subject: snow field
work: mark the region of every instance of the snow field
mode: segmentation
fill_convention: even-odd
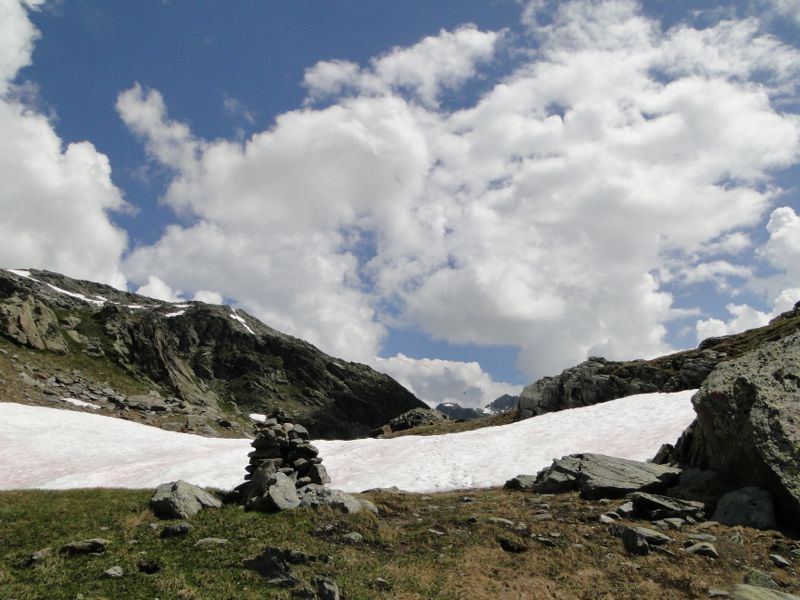
[[[673,443],[695,417],[690,399],[694,391],[667,394],[641,394],[592,406],[551,413],[513,424],[439,436],[409,436],[392,439],[368,439],[348,441],[314,441],[332,479],[332,486],[352,493],[371,488],[396,486],[406,491],[429,492],[502,485],[506,480],[520,473],[534,474],[551,463],[552,459],[576,452],[594,452],[643,461],[652,457],[662,443]],[[88,487],[151,488],[164,482],[183,479],[199,485],[229,489],[242,482],[251,440],[210,438],[167,431],[120,419],[82,412],[0,402],[0,489],[38,488],[57,489]]]

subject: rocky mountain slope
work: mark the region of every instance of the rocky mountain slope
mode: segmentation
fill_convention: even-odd
[[[767,326],[728,336],[706,339],[695,349],[676,353],[649,360],[610,361],[600,357],[592,357],[577,366],[565,370],[558,376],[545,377],[525,387],[519,397],[518,418],[522,419],[554,411],[595,404],[639,393],[672,392],[698,388],[718,364],[742,356],[765,343],[781,339],[800,330],[800,301],[793,310],[776,317]]]
[[[518,397],[504,394],[482,408],[475,408],[465,407],[456,402],[441,403],[436,406],[435,409],[453,419],[468,420],[479,419],[504,413],[510,411],[515,411],[517,407],[519,399]]]
[[[238,435],[252,432],[251,413],[261,414],[282,408],[297,422],[305,426],[315,438],[358,438],[406,411],[426,405],[391,378],[363,365],[330,357],[308,343],[276,331],[241,310],[198,302],[166,303],[87,281],[78,281],[49,271],[0,271],[0,383],[4,392],[0,400],[78,406],[171,429],[214,435]]]

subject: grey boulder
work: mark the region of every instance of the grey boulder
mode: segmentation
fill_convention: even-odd
[[[688,457],[693,466],[715,469],[724,478],[740,485],[763,487],[772,494],[779,517],[788,523],[800,521],[800,428],[797,424],[800,420],[800,331],[773,342],[765,343],[754,350],[735,359],[719,364],[703,383],[693,400],[697,416],[692,435],[684,440],[681,455]]]
[[[727,526],[745,526],[760,529],[774,529],[776,525],[772,498],[769,492],[761,488],[751,486],[732,491],[722,496],[711,519]]]
[[[770,589],[743,584],[737,584],[734,588],[730,596],[731,600],[800,600],[800,597],[792,594]]]
[[[88,555],[96,555],[104,553],[111,542],[107,540],[98,538],[93,538],[69,543],[62,546],[59,551],[62,554],[67,556]]]
[[[277,472],[268,480],[267,490],[262,496],[251,499],[245,507],[249,510],[255,510],[265,512],[280,512],[286,510],[291,510],[300,506],[300,500],[296,489],[294,480],[281,472]]]
[[[310,484],[297,490],[301,506],[309,506],[315,508],[322,506],[328,506],[348,514],[358,513],[362,510],[366,510],[377,514],[377,509],[373,503],[356,497],[338,490],[315,484]]]
[[[609,532],[612,536],[620,538],[626,551],[630,554],[643,556],[649,554],[650,547],[645,537],[641,533],[636,530],[623,525],[613,525],[609,528]]]
[[[340,593],[337,584],[328,578],[321,578],[316,581],[317,591],[317,595],[320,600],[340,600]]]
[[[536,481],[536,476],[520,474],[505,482],[504,488],[509,489],[532,490]]]
[[[566,456],[555,460],[550,467],[539,472],[533,487],[534,491],[542,493],[555,493],[578,490],[583,498],[591,499],[608,498],[619,498],[636,491],[653,492],[663,491],[678,481],[681,470],[674,467],[619,458],[598,454],[584,453]]]
[[[650,520],[657,520],[671,518],[699,518],[703,515],[704,504],[700,502],[679,499],[656,494],[637,492],[629,496],[633,506],[633,515]]]
[[[204,508],[221,508],[222,502],[201,488],[183,481],[179,481],[162,484],[158,487],[150,501],[150,507],[158,518],[165,519],[185,519],[195,514]]]

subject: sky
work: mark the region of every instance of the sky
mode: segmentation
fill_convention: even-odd
[[[436,2],[265,0],[242,1],[0,0],[0,267],[48,269],[161,298],[231,303],[281,331],[306,339],[332,355],[369,364],[395,377],[427,402],[454,401],[476,407],[595,354],[615,359],[649,357],[693,346],[700,340],[764,324],[800,299],[800,102],[800,0],[685,1],[581,0],[443,0]]]

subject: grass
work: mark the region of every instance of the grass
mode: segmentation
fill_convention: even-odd
[[[620,542],[597,523],[597,515],[608,507],[569,495],[546,497],[501,489],[429,495],[377,493],[368,496],[380,507],[380,515],[362,514],[348,516],[328,511],[300,510],[273,515],[247,513],[235,506],[201,512],[190,520],[196,529],[185,538],[165,540],[158,536],[165,523],[156,519],[146,506],[151,491],[96,490],[0,492],[0,595],[5,599],[138,599],[222,599],[291,598],[291,591],[270,586],[264,577],[245,567],[242,561],[255,556],[267,545],[329,555],[330,561],[294,567],[295,575],[309,586],[315,577],[331,576],[349,600],[375,598],[472,600],[517,598],[602,600],[704,598],[709,588],[728,588],[741,581],[748,565],[769,572],[787,591],[797,593],[800,587],[797,570],[778,571],[769,563],[768,554],[778,550],[788,557],[788,541],[779,533],[741,529],[742,545],[728,539],[732,531],[719,525],[711,530],[718,538],[719,560],[689,556],[680,550],[687,533],[670,531],[675,557],[652,554],[645,557],[627,557]],[[34,568],[24,564],[36,550],[90,537],[102,537],[113,542],[102,556],[66,558],[55,555]],[[524,540],[531,549],[519,555],[502,551],[497,540],[503,536]],[[196,541],[207,536],[228,538],[227,546],[195,547]],[[118,564],[126,574],[120,579],[103,579],[100,574]],[[159,565],[159,571],[150,575],[139,571],[138,564],[144,560]],[[343,535],[355,531],[364,536],[360,543],[349,543]],[[547,521],[534,521],[534,514],[547,510],[555,518]],[[530,537],[545,536],[555,544],[550,549]],[[489,520],[492,516],[511,520],[513,527]],[[389,582],[390,590],[379,590],[378,577]]]

